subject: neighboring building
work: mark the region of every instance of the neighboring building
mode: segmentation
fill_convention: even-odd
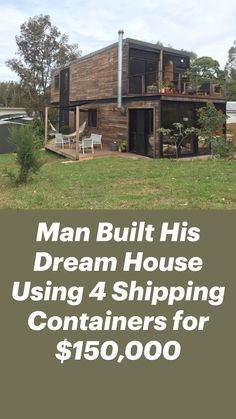
[[[26,112],[24,108],[2,107],[0,105],[0,119],[3,119],[17,117],[25,117],[27,116]]]
[[[185,73],[190,64],[190,58],[188,53],[168,48],[161,48],[157,45],[131,39],[122,39],[123,32],[119,31],[119,42],[81,58],[64,67],[52,71],[51,96],[51,104],[59,107],[59,126],[68,125],[75,128],[75,112],[76,106],[80,106],[80,122],[87,118],[88,134],[92,132],[102,134],[104,143],[108,144],[120,138],[127,140],[127,147],[130,152],[152,157],[174,156],[175,152],[167,140],[162,140],[156,130],[161,127],[169,128],[175,122],[181,122],[188,126],[193,126],[197,118],[197,109],[205,105],[207,101],[212,101],[217,108],[225,112],[226,99],[222,95],[219,86],[206,84],[192,88],[189,83]],[[193,155],[205,152],[204,146],[195,138],[189,137],[181,148],[181,155]]]
[[[232,141],[235,146],[236,146],[236,102],[230,101],[226,103],[227,122],[227,130],[230,137],[232,134]]]
[[[19,128],[23,124],[27,123],[33,119],[29,118],[24,108],[16,108],[0,107],[0,154],[10,153],[14,151],[14,146],[9,141],[9,130],[13,127]]]
[[[11,153],[9,152],[14,152],[14,147],[9,140],[9,130],[13,127],[17,127],[17,128],[22,125],[20,124],[7,121],[2,121],[0,118],[0,154]]]

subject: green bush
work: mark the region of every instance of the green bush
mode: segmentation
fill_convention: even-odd
[[[24,125],[19,128],[11,128],[10,133],[10,142],[14,145],[16,153],[16,161],[19,167],[18,173],[8,172],[8,175],[13,179],[16,184],[21,184],[26,183],[31,173],[36,173],[40,168],[42,164],[40,159],[37,145],[35,141],[34,131],[31,125]]]
[[[40,119],[38,118],[34,118],[30,125],[32,127],[34,140],[35,146],[39,149],[43,147],[44,142],[45,130],[44,125]]]
[[[211,153],[216,157],[225,158],[223,157],[228,157],[230,154],[230,148],[228,143],[226,137],[222,136],[223,137],[216,136],[211,138]]]
[[[69,126],[67,125],[63,125],[60,130],[60,131],[63,135],[67,135],[71,134],[71,130]]]
[[[231,154],[229,144],[226,137],[224,133],[227,118],[225,114],[221,111],[216,109],[213,103],[209,102],[206,106],[198,110],[199,121],[199,136],[203,137],[207,145],[210,146],[211,154],[216,157],[223,158],[227,157]]]

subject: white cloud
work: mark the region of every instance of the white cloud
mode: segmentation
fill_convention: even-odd
[[[228,50],[236,37],[235,27],[236,7],[235,0],[226,0],[220,3],[213,0],[184,0],[180,2],[176,0],[120,0],[116,2],[109,0],[86,0],[64,0],[63,5],[56,0],[22,0],[19,5],[18,0],[12,0],[6,5],[3,0],[0,0],[1,13],[0,18],[0,81],[8,73],[10,79],[13,75],[6,68],[4,71],[4,62],[7,58],[12,57],[16,49],[14,36],[19,30],[20,24],[27,20],[30,15],[32,17],[41,13],[51,15],[51,20],[63,32],[69,35],[70,42],[78,42],[80,49],[85,53],[91,52],[117,40],[117,30],[122,27],[125,31],[125,36],[152,42],[159,40],[176,48],[182,48],[195,51],[200,55],[209,55],[219,60],[223,67],[225,63]]]
[[[5,61],[13,56],[16,50],[15,36],[19,31],[20,24],[27,18],[27,15],[10,5],[0,5],[1,9],[0,20],[0,80],[2,81],[13,80],[17,79],[16,75],[5,65]]]

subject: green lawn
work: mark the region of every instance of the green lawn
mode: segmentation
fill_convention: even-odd
[[[213,160],[201,161],[187,161],[138,159],[115,157],[109,157],[79,162],[73,162],[65,163],[65,160],[47,152],[42,152],[43,158],[45,162],[38,174],[33,177],[27,185],[18,187],[12,186],[9,179],[4,173],[4,169],[12,169],[16,167],[14,155],[0,155],[0,208],[36,209],[40,208],[109,209],[137,209],[212,208],[236,208],[236,161]]]

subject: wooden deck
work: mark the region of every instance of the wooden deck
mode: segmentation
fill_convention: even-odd
[[[84,155],[81,151],[79,154],[79,158],[77,161],[91,160],[95,158],[102,158],[110,156],[115,156],[125,158],[131,158],[136,160],[139,159],[150,159],[150,157],[144,156],[129,152],[120,152],[116,151],[116,152],[110,150],[110,149],[107,145],[103,145],[103,149],[96,147],[93,154],[90,150],[85,152]],[[75,148],[71,148],[67,147],[63,148],[59,146],[57,146],[53,143],[48,142],[45,147],[46,150],[53,152],[73,161],[76,161],[76,152]],[[192,156],[179,158],[176,160],[181,161],[205,160],[211,159],[213,155],[200,155],[196,156]],[[234,158],[236,160],[236,153]]]
[[[94,148],[94,153],[92,153],[90,149],[83,154],[81,150],[79,153],[79,161],[90,160],[96,158],[101,158],[109,156],[130,157],[129,158],[137,159],[141,158],[143,159],[147,159],[148,157],[143,156],[135,154],[128,152],[120,152],[116,151],[116,152],[110,150],[110,149],[107,145],[103,145],[102,149],[98,146]],[[45,149],[52,152],[56,153],[62,156],[71,160],[76,160],[76,152],[75,147],[66,147],[62,148],[61,146],[56,146],[54,142],[49,142],[45,145]]]

